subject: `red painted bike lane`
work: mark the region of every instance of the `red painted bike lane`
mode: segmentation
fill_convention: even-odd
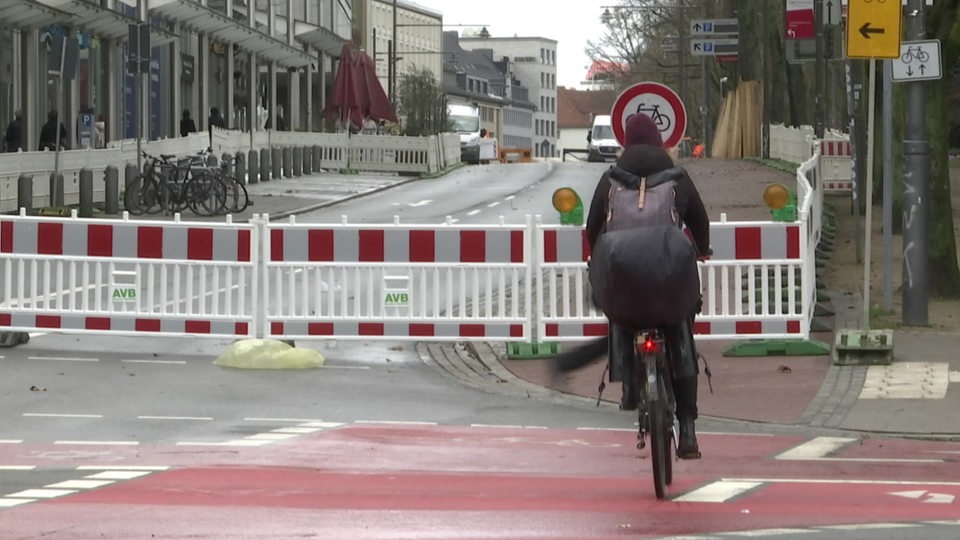
[[[826,440],[839,447],[824,457],[796,451],[812,444],[806,437],[703,434],[704,460],[675,463],[675,483],[670,487],[671,501],[654,498],[647,451],[635,449],[635,434],[627,431],[567,430],[525,428],[365,425],[339,428],[257,448],[226,451],[143,446],[135,454],[125,449],[111,460],[112,466],[153,464],[172,467],[118,483],[0,511],[0,527],[14,538],[156,538],[189,536],[193,538],[287,538],[299,536],[348,539],[407,538],[632,538],[781,527],[960,518],[960,469],[956,463],[958,444],[875,440],[870,444]]]

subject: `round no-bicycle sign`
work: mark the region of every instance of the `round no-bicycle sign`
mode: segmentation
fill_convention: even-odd
[[[611,120],[613,131],[620,144],[624,145],[625,139],[624,135],[627,119],[634,114],[640,113],[647,114],[659,128],[666,149],[677,146],[681,141],[684,135],[687,123],[685,108],[679,96],[671,89],[663,84],[652,82],[640,82],[622,91],[615,101],[611,113]]]

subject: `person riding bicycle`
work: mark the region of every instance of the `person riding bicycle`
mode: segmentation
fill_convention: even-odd
[[[710,254],[709,219],[698,190],[685,170],[675,166],[672,158],[664,148],[661,133],[652,119],[643,113],[631,115],[626,124],[624,148],[615,165],[602,174],[594,193],[586,221],[586,235],[592,253],[596,242],[606,230],[611,177],[629,176],[643,177],[670,170],[671,180],[675,181],[675,204],[681,223],[686,225],[699,254],[704,257]],[[695,421],[698,415],[697,404],[698,375],[697,356],[693,339],[692,324],[695,313],[691,313],[687,320],[678,324],[664,326],[664,332],[674,367],[673,387],[680,430],[677,456],[682,459],[694,459],[700,456],[695,430]],[[635,410],[638,405],[638,389],[633,387],[631,377],[634,330],[610,322],[609,329],[611,381],[616,381],[619,376],[623,382],[623,395],[621,399],[621,410]],[[637,309],[643,309],[643,299],[637,299]]]

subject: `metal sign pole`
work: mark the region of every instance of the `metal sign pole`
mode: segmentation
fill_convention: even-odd
[[[864,316],[863,320],[864,330],[870,330],[871,264],[872,230],[873,182],[873,170],[875,111],[876,59],[869,59],[868,94],[866,162],[865,217],[864,238],[864,281],[863,302]]]
[[[914,326],[924,326],[928,324],[928,303],[929,241],[927,232],[929,209],[929,147],[926,135],[925,110],[925,82],[907,82],[906,122],[903,145],[903,181],[904,185],[903,206],[904,217],[903,238],[903,271],[902,294],[903,306],[902,323]],[[907,37],[918,41],[925,37],[924,1],[920,0],[909,0],[907,6]]]

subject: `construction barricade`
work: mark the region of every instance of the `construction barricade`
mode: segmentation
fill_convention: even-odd
[[[253,224],[162,222],[92,219],[77,219],[76,214],[70,219],[0,215],[0,332],[43,332],[230,337],[255,336],[254,313],[258,312],[257,270],[259,263],[255,246],[258,230]]]

